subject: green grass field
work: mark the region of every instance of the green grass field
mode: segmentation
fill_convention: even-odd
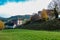
[[[19,29],[9,29],[7,30],[0,30],[0,40],[60,40],[60,32],[50,31],[41,31],[31,30]]]

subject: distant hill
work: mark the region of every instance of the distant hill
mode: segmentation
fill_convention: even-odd
[[[9,19],[7,18],[0,17],[0,20],[5,21],[7,21]]]
[[[12,16],[9,18],[7,19],[11,19],[14,20],[12,19],[17,20],[18,18],[25,19],[29,19],[31,15],[15,15],[17,16]]]
[[[5,21],[7,21],[11,19],[12,20],[17,20],[18,18],[25,19],[29,19],[31,15],[15,15],[17,16],[12,16],[8,18],[6,18],[0,17],[0,20]]]

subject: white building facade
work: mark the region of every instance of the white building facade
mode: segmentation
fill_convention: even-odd
[[[20,19],[17,20],[17,25],[22,25],[23,23],[24,22]]]

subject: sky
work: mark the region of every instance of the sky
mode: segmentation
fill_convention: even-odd
[[[47,9],[47,7],[51,0],[0,0],[0,17],[5,17],[6,18],[17,15],[25,15],[29,14],[32,15],[33,13],[37,13],[39,11],[43,9]]]

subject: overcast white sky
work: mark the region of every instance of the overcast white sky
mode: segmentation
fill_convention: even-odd
[[[37,14],[38,11],[43,9],[44,7],[46,9],[48,5],[51,0],[31,0],[33,1],[21,2],[17,2],[19,3],[13,2],[9,2],[4,5],[0,6],[0,16],[4,17],[8,17],[16,15],[23,15],[28,14],[32,14],[36,12]]]

